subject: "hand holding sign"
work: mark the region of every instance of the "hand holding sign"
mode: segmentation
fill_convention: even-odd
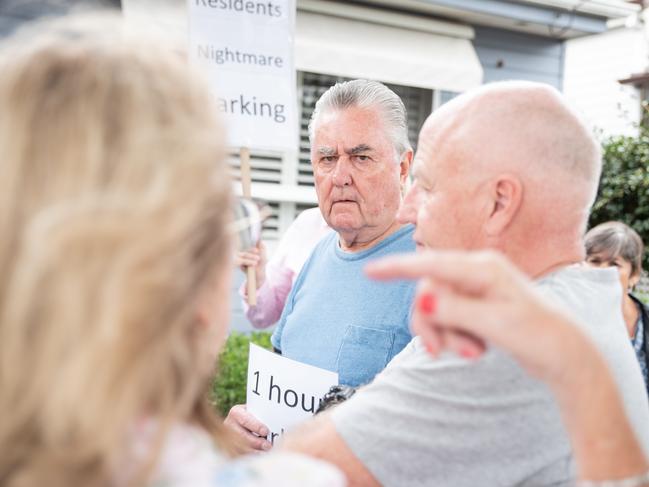
[[[253,415],[247,411],[246,405],[235,405],[230,410],[224,424],[232,431],[237,434],[247,452],[250,453],[256,451],[266,451],[271,449],[272,445],[266,438],[269,436],[269,429]]]
[[[266,278],[266,266],[268,261],[266,251],[266,247],[260,239],[257,243],[257,245],[251,248],[239,251],[235,256],[234,263],[236,267],[240,267],[243,272],[246,272],[245,267],[253,267],[256,272],[256,285],[257,289],[262,286]]]
[[[272,445],[282,434],[313,415],[317,409],[320,400],[332,386],[338,384],[338,374],[288,359],[252,344],[250,349],[248,373],[246,421],[253,419],[268,427],[268,439]]]

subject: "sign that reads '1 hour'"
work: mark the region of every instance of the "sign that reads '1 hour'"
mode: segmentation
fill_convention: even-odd
[[[338,374],[316,367],[298,362],[268,351],[251,343],[248,368],[247,391],[247,409],[251,413],[269,428],[268,441],[274,444],[283,434],[301,422],[310,418],[318,408],[321,399],[328,391],[331,386],[338,384]]]
[[[295,0],[188,0],[189,10],[190,52],[191,60],[205,69],[217,98],[217,105],[226,120],[230,146],[276,150],[295,150],[297,146],[297,116],[293,43],[295,27]]]

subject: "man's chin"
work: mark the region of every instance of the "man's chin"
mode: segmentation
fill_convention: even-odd
[[[336,213],[331,215],[328,222],[331,227],[338,231],[353,231],[358,229],[363,226],[358,216],[348,213]]]

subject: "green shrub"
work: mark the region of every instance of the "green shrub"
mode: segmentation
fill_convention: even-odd
[[[216,373],[211,387],[210,398],[219,412],[225,416],[233,405],[246,403],[247,370],[249,351],[249,343],[251,342],[267,349],[271,350],[272,346],[270,341],[271,333],[267,332],[253,332],[249,335],[232,331],[220,355]]]
[[[589,223],[591,227],[603,222],[613,220],[622,221],[636,230],[640,235],[645,243],[649,245],[649,129],[643,128],[637,137],[621,136],[610,137],[603,142],[603,163],[602,174],[597,199],[593,207]],[[645,252],[644,268],[649,269],[647,257]]]

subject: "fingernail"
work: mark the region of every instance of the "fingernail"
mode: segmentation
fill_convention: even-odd
[[[269,435],[269,431],[265,428],[261,428],[260,431],[260,436],[265,437],[267,437]]]
[[[437,303],[436,304],[436,299],[434,295],[430,293],[424,293],[419,296],[418,303],[418,307],[421,312],[425,314],[432,314],[435,312]]]
[[[467,359],[473,359],[479,356],[479,352],[478,352],[474,349],[470,347],[463,347],[464,348],[461,348],[459,354],[463,357]]]
[[[262,449],[265,451],[269,451],[272,447],[272,444],[269,442],[264,442],[262,445]]]

